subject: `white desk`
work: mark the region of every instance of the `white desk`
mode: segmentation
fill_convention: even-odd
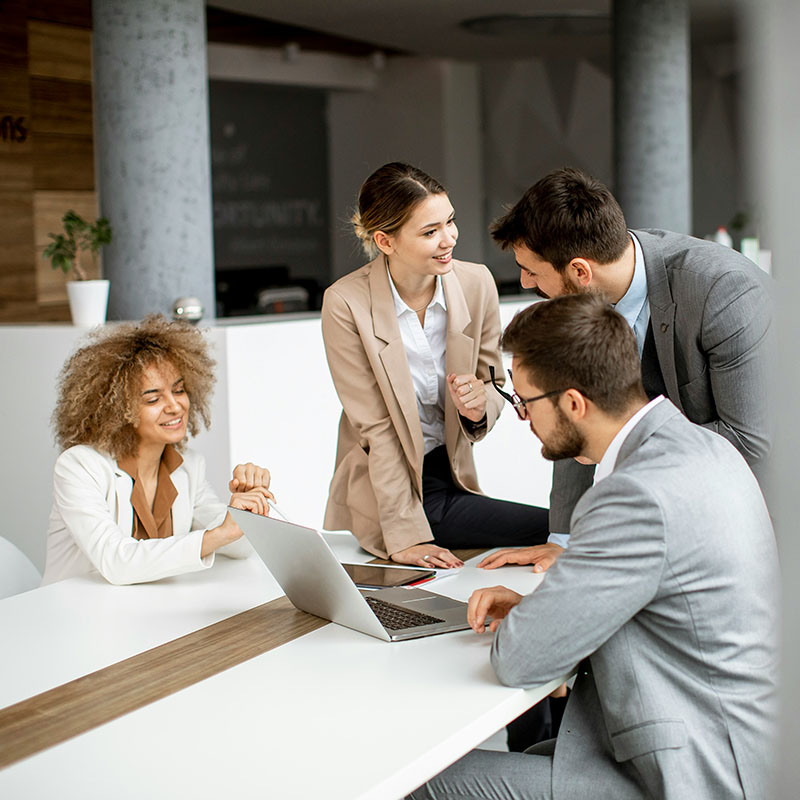
[[[526,691],[500,686],[488,662],[490,635],[477,636],[469,631],[399,643],[387,643],[332,624],[0,771],[0,795],[4,798],[164,798],[178,796],[197,798],[327,798],[398,799],[492,734],[559,684]],[[26,629],[43,617],[45,622],[75,589],[64,614],[75,617],[80,597],[95,600],[80,616],[86,629],[75,646],[69,634],[82,626],[74,620],[51,648],[39,641],[40,676],[15,696],[53,686],[84,668],[95,669],[110,656],[119,659],[173,631],[243,609],[233,607],[267,601],[271,589],[257,560],[223,563],[222,558],[213,570],[221,580],[203,587],[205,602],[199,604],[196,575],[171,580],[170,596],[178,596],[180,624],[170,620],[159,583],[141,587],[137,601],[113,598],[120,588],[83,581],[63,583],[58,596],[49,588],[0,602],[0,626],[16,615],[19,623],[3,643],[30,645],[53,634],[49,624],[32,632]],[[88,658],[70,657],[67,671],[60,666],[62,648],[79,649],[114,620],[120,629],[113,643],[96,645]],[[444,594],[463,597],[474,586],[475,571],[467,570],[432,587]],[[522,567],[485,574],[484,586],[508,581],[508,575],[533,587],[540,578]],[[20,680],[20,657],[0,665],[0,686]],[[145,634],[152,625],[161,633]],[[246,587],[248,573],[254,586]]]
[[[3,654],[0,660],[0,709],[277,598],[284,594],[259,558],[254,554],[248,559],[217,558],[211,569],[144,584],[112,587],[98,575],[69,579],[0,601],[0,640]],[[373,556],[361,550],[350,534],[325,533],[326,538],[342,561],[369,561]]]

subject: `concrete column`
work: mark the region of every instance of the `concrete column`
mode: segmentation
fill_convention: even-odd
[[[631,227],[658,227],[691,234],[691,117],[689,79],[690,50],[688,0],[613,0],[614,83],[614,146],[615,194]]]
[[[762,245],[773,250],[773,272],[777,286],[778,369],[772,394],[776,433],[768,485],[770,505],[776,531],[782,571],[782,607],[783,623],[780,710],[780,731],[776,747],[778,766],[775,785],[763,789],[764,796],[780,800],[796,800],[800,783],[800,679],[800,585],[797,579],[797,568],[800,563],[800,536],[797,529],[800,516],[800,494],[797,489],[797,456],[800,449],[800,427],[797,423],[798,397],[800,393],[800,362],[796,354],[800,337],[800,272],[797,267],[797,211],[800,206],[800,109],[797,102],[797,76],[800,72],[800,50],[796,39],[800,24],[800,5],[794,0],[767,0],[742,4],[749,15],[742,29],[752,49],[750,61],[756,68],[756,77],[748,102],[749,123],[757,136],[751,162],[751,175],[759,183],[762,222]]]
[[[214,292],[208,104],[204,2],[195,0],[93,0],[94,83],[98,180],[101,211],[112,223],[115,241],[104,251],[104,276],[110,280],[109,319],[137,319],[151,312],[167,313],[177,297],[192,295],[202,300],[208,318],[214,316]]]

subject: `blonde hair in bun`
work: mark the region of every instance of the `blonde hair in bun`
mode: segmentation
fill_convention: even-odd
[[[357,209],[352,215],[351,220],[356,237],[360,240],[362,247],[369,258],[373,258],[377,255],[378,249],[370,232],[362,223],[360,213]]]
[[[429,196],[446,193],[445,188],[437,181],[416,167],[400,162],[392,162],[382,166],[370,175],[360,189],[356,209],[351,218],[355,234],[361,242],[366,255],[372,259],[379,253],[373,235],[379,231],[389,235],[397,232],[410,217],[415,207]]]

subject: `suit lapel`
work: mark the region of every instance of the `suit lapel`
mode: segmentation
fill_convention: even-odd
[[[133,527],[133,514],[131,502],[131,498],[133,482],[132,478],[114,462],[114,466],[116,503],[116,517],[119,528],[128,536],[132,535]]]
[[[387,271],[382,255],[372,262],[370,273],[371,310],[374,336],[386,344],[379,353],[393,393],[402,413],[400,420],[393,417],[393,422],[409,462],[413,465],[421,465],[424,454],[424,445],[414,389],[404,345],[401,337]]]
[[[173,532],[181,530],[192,530],[193,526],[193,520],[191,514],[193,510],[190,503],[183,502],[181,498],[187,498],[191,497],[188,473],[185,462],[177,467],[170,475],[173,484],[177,492],[176,498],[171,508],[173,527]]]
[[[446,341],[445,374],[461,374],[472,370],[474,343],[474,339],[463,332],[471,321],[471,315],[460,283],[454,271],[450,271],[442,279],[447,306],[447,315],[448,319]],[[460,427],[457,410],[452,402],[448,402],[449,389],[446,393],[445,410],[445,438],[449,453],[454,453]]]
[[[632,454],[659,428],[666,422],[675,416],[681,413],[670,400],[665,399],[649,411],[632,429],[621,446],[616,460],[615,471],[620,468],[625,459]]]
[[[644,231],[633,231],[642,247],[644,257],[651,321],[655,346],[659,364],[669,398],[679,409],[683,410],[679,394],[675,360],[674,330],[676,310],[676,305],[673,300],[669,283],[662,251],[657,239]]]

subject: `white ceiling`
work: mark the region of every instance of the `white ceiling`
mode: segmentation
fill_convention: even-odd
[[[461,59],[518,58],[547,55],[562,55],[567,58],[577,47],[583,57],[601,56],[608,51],[610,39],[607,31],[597,32],[610,12],[612,0],[433,0],[211,0],[210,6],[375,44],[376,48],[395,49],[418,55]],[[690,0],[693,38],[697,39],[723,41],[732,37],[735,0]],[[551,18],[510,25],[511,31],[502,36],[480,34],[464,29],[460,24],[463,20],[491,16],[565,15],[592,15],[596,19],[566,20],[555,28]]]

